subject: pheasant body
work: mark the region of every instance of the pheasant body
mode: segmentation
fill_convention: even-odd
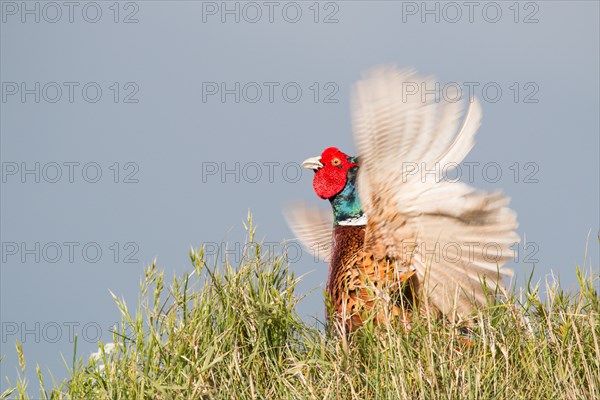
[[[366,225],[350,226],[339,225],[333,228],[332,247],[332,255],[328,281],[326,287],[335,319],[343,321],[346,331],[352,331],[359,327],[369,318],[374,318],[375,323],[387,322],[392,317],[399,317],[404,324],[408,326],[410,316],[416,301],[416,291],[418,287],[418,281],[416,276],[398,261],[387,258],[378,259],[372,254],[365,250],[364,243]]]
[[[496,289],[504,290],[503,277],[512,275],[512,270],[500,267],[514,256],[510,246],[520,240],[514,231],[517,226],[515,213],[507,207],[509,199],[501,194],[478,191],[461,182],[448,182],[437,171],[427,180],[414,171],[415,166],[431,171],[447,170],[448,165],[458,165],[474,145],[474,137],[480,123],[481,109],[476,99],[470,104],[460,130],[456,133],[462,108],[461,104],[423,101],[421,97],[407,97],[403,90],[406,81],[421,87],[434,87],[429,78],[420,77],[410,70],[380,68],[372,71],[356,85],[353,106],[353,125],[356,144],[360,157],[349,156],[333,147],[325,149],[321,156],[308,159],[302,165],[315,171],[313,186],[317,195],[331,203],[332,212],[319,211],[303,206],[291,207],[288,213],[288,221],[296,235],[308,247],[330,263],[326,288],[334,318],[349,331],[355,330],[371,317],[377,323],[387,323],[393,318],[400,319],[406,326],[418,300],[426,301],[430,309],[443,314],[450,320],[460,320],[472,313],[476,306],[486,304]],[[481,286],[484,278],[491,292]]]
[[[407,286],[405,280],[407,273],[400,268],[402,264],[396,260],[386,257],[378,259],[365,248],[365,235],[367,227],[367,219],[362,210],[356,184],[358,168],[358,159],[344,155],[351,166],[346,173],[346,184],[340,192],[329,199],[332,206],[333,220],[332,245],[330,267],[326,288],[335,320],[344,320],[344,326],[347,331],[352,331],[361,326],[366,319],[373,317],[376,323],[388,320],[391,315],[398,316],[402,313],[402,320],[407,323],[414,296],[409,292],[416,284],[416,275],[411,282],[412,286]],[[402,290],[405,296],[401,298]]]

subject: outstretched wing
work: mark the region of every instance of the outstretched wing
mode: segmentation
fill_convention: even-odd
[[[333,220],[333,216],[331,211],[312,208],[302,203],[297,203],[287,207],[285,211],[285,216],[289,226],[296,237],[310,254],[319,258],[329,263],[331,256]]]
[[[433,305],[453,319],[455,310],[461,317],[472,311],[473,302],[486,303],[486,297],[480,281],[484,278],[491,288],[503,286],[502,277],[512,275],[512,270],[499,268],[514,255],[509,246],[520,240],[514,231],[517,226],[515,213],[507,207],[509,199],[501,194],[477,191],[464,183],[444,180],[444,173],[459,164],[473,147],[475,135],[481,121],[481,107],[475,98],[470,104],[463,119],[461,102],[448,102],[427,92],[436,87],[433,79],[417,75],[413,70],[400,70],[393,67],[380,67],[369,72],[357,83],[353,99],[353,125],[355,140],[361,159],[357,185],[363,210],[368,217],[366,244],[376,256],[400,257],[415,268],[426,294]]]

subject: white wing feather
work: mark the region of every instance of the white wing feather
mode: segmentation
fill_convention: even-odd
[[[366,244],[384,256],[408,258],[415,268],[430,301],[441,311],[451,317],[457,312],[459,317],[472,311],[474,303],[483,303],[487,300],[480,281],[485,278],[490,287],[504,288],[502,278],[511,275],[512,271],[501,266],[514,255],[510,246],[519,240],[515,232],[517,225],[515,213],[506,207],[510,199],[500,194],[477,191],[464,183],[443,181],[443,171],[459,164],[474,146],[474,138],[481,121],[481,108],[476,99],[470,104],[459,130],[463,105],[458,102],[447,102],[438,97],[422,95],[422,90],[436,87],[432,79],[418,75],[412,70],[399,70],[393,67],[380,67],[369,72],[357,83],[353,100],[353,126],[356,145],[361,159],[357,186],[363,210],[369,217]]]
[[[289,226],[296,237],[310,254],[324,261],[329,262],[331,257],[333,218],[331,210],[324,210],[309,207],[301,203],[296,203],[285,208],[285,216]]]

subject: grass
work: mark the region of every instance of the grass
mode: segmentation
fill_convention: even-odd
[[[69,379],[47,388],[38,366],[39,399],[243,399],[247,398],[272,399],[459,399],[597,399],[600,391],[600,301],[594,287],[600,276],[585,276],[576,270],[580,287],[577,293],[564,293],[556,283],[547,283],[546,301],[539,300],[539,285],[479,310],[476,324],[469,333],[470,345],[466,345],[457,327],[432,318],[415,317],[411,331],[368,324],[349,337],[330,326],[305,323],[295,311],[301,298],[294,292],[298,281],[288,269],[285,254],[274,256],[257,245],[243,247],[248,250],[237,267],[226,261],[209,263],[202,248],[189,252],[194,271],[166,284],[164,275],[154,263],[147,268],[140,289],[140,301],[135,311],[130,310],[124,302],[113,296],[121,315],[121,325],[113,334],[113,344],[99,344],[100,351],[88,359],[74,358],[69,367]],[[20,377],[0,398],[28,399],[29,382]],[[17,341],[20,369],[25,373],[26,363],[21,346]],[[254,243],[255,230],[249,217],[248,242]]]

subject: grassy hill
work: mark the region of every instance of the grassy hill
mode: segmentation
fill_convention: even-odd
[[[466,338],[464,331],[439,320],[415,317],[411,332],[393,326],[377,328],[368,324],[349,337],[330,326],[307,324],[295,311],[300,298],[294,291],[298,280],[288,270],[285,255],[268,254],[258,245],[250,246],[239,265],[234,266],[227,262],[208,263],[202,248],[190,253],[193,271],[167,284],[163,273],[153,264],[146,269],[137,309],[131,310],[115,296],[122,323],[113,336],[113,344],[99,344],[100,352],[87,359],[74,359],[69,367],[71,378],[48,387],[38,367],[39,393],[35,398],[52,399],[243,399],[247,398],[272,399],[459,399],[593,399],[600,393],[600,300],[594,288],[599,276],[584,276],[577,270],[580,287],[578,293],[565,293],[555,284],[548,284],[546,300],[541,302],[537,287],[496,302],[478,311],[478,321]],[[38,387],[20,378],[1,398],[26,398]],[[21,370],[28,368],[21,347],[17,342]],[[249,219],[248,240],[254,242],[254,230]]]

